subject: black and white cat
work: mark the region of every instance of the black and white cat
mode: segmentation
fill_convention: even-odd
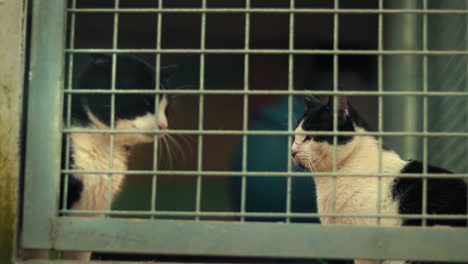
[[[112,169],[110,164],[111,154],[111,135],[107,133],[70,133],[69,168],[76,170],[108,170],[123,171],[127,170],[128,155],[133,145],[145,143],[150,143],[154,141],[154,134],[132,133],[115,133],[113,137],[113,152]],[[158,108],[155,114],[155,94],[117,94],[115,98],[115,110],[114,129],[119,130],[151,130],[157,127],[161,130],[168,130],[168,107],[172,97],[165,95],[160,95]],[[67,209],[78,210],[108,210],[113,198],[119,193],[124,179],[124,174],[77,174],[69,175],[67,189]],[[72,128],[101,129],[111,129],[111,96],[107,94],[87,94],[74,94],[71,101],[71,114]],[[134,57],[123,55],[118,55],[116,73],[115,88],[120,90],[131,89],[146,89],[150,91],[155,89],[155,69],[150,65]],[[73,83],[73,89],[111,89],[112,57],[104,54],[94,54],[84,59],[85,63],[81,71],[75,72],[77,76]],[[167,89],[169,80],[175,72],[176,66],[161,67],[160,76],[160,89]],[[92,252],[61,252],[62,259],[70,259],[89,260]],[[35,257],[48,259],[50,253],[46,251],[37,251]],[[103,217],[103,214],[69,214],[73,216]],[[61,191],[65,188],[63,175],[61,181]],[[63,207],[64,199],[60,200]]]
[[[332,172],[334,155],[333,136],[316,136],[300,134],[305,131],[333,131],[333,97],[324,97],[321,101],[311,96],[306,96],[305,100],[307,109],[295,129],[296,133],[291,150],[291,154],[294,161],[301,166],[314,172]],[[335,213],[333,209],[333,178],[324,176],[314,176],[317,195],[318,213],[323,214],[332,213],[361,214],[377,214],[378,177],[352,177],[340,176],[336,177],[336,196]],[[336,174],[367,174],[378,173],[379,159],[379,147],[377,139],[371,136],[338,136],[336,151]],[[382,214],[422,214],[422,178],[381,177],[381,201],[380,210]],[[467,215],[467,184],[461,179],[443,178],[432,178],[428,180],[427,193],[427,214],[451,214]],[[348,103],[346,97],[338,96],[338,131],[355,131],[359,132],[368,131],[368,125]],[[398,154],[390,150],[382,150],[382,173],[423,173],[423,164],[418,161],[401,159]],[[320,217],[322,225],[331,223],[359,225],[377,225],[377,218],[355,217],[350,216],[342,217],[325,217]],[[380,218],[380,225],[385,226],[421,225],[421,219]],[[459,220],[427,219],[427,225],[431,226],[436,225],[467,226],[467,220]],[[450,171],[436,167],[428,166],[427,173],[451,173]],[[355,260],[356,263],[378,263],[375,261]]]

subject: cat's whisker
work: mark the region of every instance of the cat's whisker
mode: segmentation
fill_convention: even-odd
[[[174,141],[181,147],[179,148],[181,156],[184,162],[186,162],[188,159],[188,154],[189,152],[194,150],[195,148],[189,146],[193,146],[195,143],[195,142],[192,137],[192,141],[191,143],[188,136],[180,135],[176,136],[178,137],[174,137]],[[176,139],[180,138],[183,142],[181,142],[178,140]],[[184,146],[185,144],[185,148]]]
[[[319,158],[315,158],[314,161],[315,161],[324,168],[326,168],[325,163]]]
[[[190,136],[190,135],[181,134],[177,136],[182,139],[185,143],[189,145],[196,142],[195,138]]]
[[[317,172],[316,168],[315,167],[313,164],[313,162],[309,159],[307,159],[308,166],[311,171],[313,172]]]
[[[191,148],[189,147],[184,148],[183,143],[177,140],[179,138],[183,140],[184,144],[186,144],[188,146],[190,145],[190,142],[186,141],[187,140],[182,137],[173,137],[174,144],[175,143],[178,147],[178,148],[181,158],[184,162],[187,160],[187,154],[186,150],[190,150]]]
[[[160,155],[165,157],[164,161],[170,166],[171,161],[171,157],[172,155],[167,142],[167,137],[160,137],[158,140],[158,151],[157,155]],[[163,159],[158,157],[160,163],[161,161],[162,163]]]
[[[168,149],[171,154],[170,158],[171,158],[170,164],[171,168],[173,167],[176,162],[176,155],[177,157],[179,153],[178,153],[177,149],[174,149],[174,140],[172,135],[168,135],[167,139],[167,143]]]
[[[184,149],[183,147],[177,140],[173,135],[169,135],[168,138],[168,140],[171,144],[173,148],[170,150],[174,151],[181,156],[184,161],[186,159]]]
[[[174,152],[172,148],[171,147],[171,136],[168,134],[167,134],[164,140],[164,143],[166,147],[167,153],[168,154],[167,157],[168,167],[171,168],[173,167],[174,159]]]
[[[168,143],[171,148],[171,151],[175,154],[177,154],[177,152],[181,152],[180,149],[180,147],[178,143],[175,139],[173,135],[168,135]]]
[[[165,144],[165,138],[162,136],[157,138],[158,142],[157,141],[158,147],[157,152],[154,154],[159,156],[156,158],[158,159],[158,163],[160,163],[162,162],[162,158],[160,158],[162,155],[162,153],[167,153],[167,148]]]

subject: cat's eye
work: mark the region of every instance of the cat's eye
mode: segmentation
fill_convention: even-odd
[[[311,140],[313,138],[311,136],[307,135],[306,137],[305,135],[304,142]]]

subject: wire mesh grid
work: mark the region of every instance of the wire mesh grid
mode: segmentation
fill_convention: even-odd
[[[378,130],[373,132],[343,132],[337,130],[337,96],[334,97],[334,130],[329,132],[319,131],[308,132],[312,135],[329,135],[334,137],[334,159],[332,172],[318,173],[335,178],[334,193],[336,193],[337,164],[336,159],[337,135],[363,135],[376,136],[382,151],[383,136],[415,136],[423,138],[422,160],[425,165],[428,160],[428,137],[467,137],[465,132],[428,132],[428,96],[465,96],[467,91],[428,91],[428,56],[437,55],[467,55],[467,50],[428,50],[428,15],[437,14],[457,14],[466,15],[466,9],[428,9],[428,1],[423,1],[422,9],[384,9],[384,2],[380,0],[377,9],[350,9],[340,8],[338,0],[334,0],[334,7],[330,9],[296,8],[295,1],[290,1],[290,8],[272,8],[266,9],[252,8],[250,1],[246,1],[244,8],[207,8],[207,0],[204,0],[199,8],[164,8],[161,0],[156,8],[137,9],[119,7],[119,1],[115,1],[113,8],[77,8],[75,0],[67,10],[71,19],[69,47],[65,50],[69,57],[68,84],[64,92],[71,102],[73,94],[109,94],[111,98],[111,121],[109,129],[79,129],[71,127],[71,109],[67,109],[67,125],[63,131],[67,136],[67,145],[69,145],[69,134],[78,132],[110,134],[110,156],[114,153],[113,135],[120,133],[139,133],[143,131],[121,130],[114,129],[115,115],[115,94],[155,94],[156,112],[158,108],[159,97],[165,94],[189,94],[198,95],[199,99],[198,128],[194,130],[176,130],[164,131],[152,130],[144,131],[155,135],[154,153],[158,144],[157,136],[164,133],[197,135],[197,171],[158,170],[156,154],[153,163],[153,171],[116,171],[112,169],[113,157],[109,159],[109,170],[73,170],[67,164],[62,173],[82,175],[89,174],[104,174],[111,175],[116,173],[129,175],[138,174],[152,175],[151,210],[147,212],[131,212],[131,215],[183,215],[199,217],[204,215],[215,216],[240,216],[243,222],[245,216],[266,216],[270,217],[283,216],[288,222],[291,216],[298,217],[317,216],[316,213],[301,214],[291,213],[291,176],[311,176],[306,172],[292,172],[292,162],[289,158],[287,173],[263,172],[248,172],[247,167],[248,151],[247,153],[248,135],[294,135],[292,115],[293,103],[293,95],[317,95],[378,96]],[[287,177],[287,200],[285,213],[249,213],[245,211],[246,195],[246,177],[270,176]],[[116,73],[116,56],[122,53],[126,54],[145,53],[156,54],[155,68],[156,86],[154,90],[119,90],[115,87]],[[196,181],[195,210],[190,212],[155,211],[157,175],[181,176],[198,174]],[[249,95],[274,94],[288,96],[288,131],[248,131]],[[241,177],[241,212],[201,212],[202,176],[218,176],[220,175]],[[81,53],[100,53],[112,54],[112,82],[111,89],[73,89],[71,84],[73,68],[73,55]],[[203,139],[205,135],[238,135],[242,137],[242,170],[238,172],[216,171],[203,171]],[[376,55],[378,59],[378,80],[377,91],[344,91],[339,88],[338,63],[339,55]],[[199,80],[199,89],[185,90],[161,90],[159,86],[159,76],[162,54],[198,54],[200,67]],[[300,54],[328,54],[333,56],[333,90],[314,90],[302,91],[294,89],[294,56]],[[243,90],[205,90],[205,57],[209,54],[244,54],[244,76]],[[378,46],[376,50],[339,50],[339,17],[343,14],[376,14],[378,18]],[[288,84],[286,90],[249,90],[249,60],[251,54],[286,54],[288,58]],[[250,49],[250,35],[251,13],[280,13],[289,15],[289,24],[288,49],[284,50],[267,49]],[[394,55],[422,55],[422,77],[423,81],[422,90],[403,91],[388,91],[384,90],[383,69],[383,57]],[[243,96],[243,124],[241,130],[225,130],[221,131],[204,129],[204,96],[214,94],[239,95]],[[200,49],[161,49],[163,15],[169,13],[195,13],[201,16]],[[240,13],[245,15],[245,36],[243,49],[206,49],[206,35],[207,15],[213,13]],[[333,14],[333,48],[329,50],[317,49],[298,50],[294,48],[295,15],[304,13],[311,14]],[[119,27],[119,15],[126,13],[148,13],[155,14],[157,21],[157,38],[156,49],[121,49],[117,47]],[[384,14],[416,14],[422,16],[422,48],[413,50],[384,50]],[[75,35],[74,31],[76,16],[87,12],[100,14],[109,13],[113,14],[113,32],[112,49],[78,49],[73,46]],[[388,96],[419,96],[423,97],[422,131],[384,131],[384,98]],[[467,177],[465,173],[449,174],[427,174],[427,166],[425,166],[423,175],[382,173],[382,152],[379,151],[379,171],[370,175],[341,173],[340,176],[369,177],[379,176],[376,214],[365,215],[376,217],[403,217],[399,215],[380,215],[381,177],[424,177],[424,190],[428,187],[426,178],[449,177]],[[423,209],[423,215],[404,215],[405,218],[428,218],[435,217],[459,218],[462,216],[431,216]],[[98,211],[109,215],[124,215],[130,213],[125,211],[105,211]],[[79,210],[79,213],[96,213],[96,211]],[[424,192],[423,208],[426,208],[426,190]],[[62,212],[72,214],[73,210],[62,209]],[[292,144],[292,137],[288,137],[288,146]],[[289,151],[285,149],[285,155],[289,156]],[[111,199],[109,190],[109,204]]]
[[[149,8],[129,8],[121,6],[123,1],[115,0],[112,6],[101,8],[79,7],[80,0],[71,0],[66,11],[69,17],[68,45],[65,50],[67,61],[66,87],[63,91],[66,100],[64,129],[65,161],[61,172],[64,176],[59,214],[90,216],[100,214],[110,217],[123,217],[185,219],[201,220],[205,219],[250,221],[258,219],[281,219],[288,223],[295,219],[314,219],[328,217],[334,221],[343,217],[372,218],[380,224],[383,219],[421,219],[424,226],[431,219],[468,219],[468,215],[430,214],[427,210],[427,198],[428,178],[468,178],[468,171],[448,165],[457,173],[428,173],[428,163],[449,160],[436,150],[448,140],[454,140],[455,144],[463,144],[467,136],[465,124],[460,131],[433,129],[433,122],[442,122],[429,115],[434,106],[441,107],[451,103],[453,99],[464,99],[468,94],[466,25],[460,27],[458,45],[445,48],[437,38],[438,32],[431,32],[437,25],[446,30],[439,21],[445,19],[432,17],[453,15],[465,22],[468,13],[466,2],[460,1],[458,5],[440,4],[435,1],[425,0],[400,7],[396,6],[387,7],[386,1],[378,0],[373,8],[347,8],[343,1],[335,0],[330,8],[302,8],[301,1],[291,0],[285,7],[263,8],[256,7],[256,1],[246,0],[240,8],[224,8],[210,7],[208,0],[201,0],[198,7],[172,7],[162,0],[156,1],[158,6]],[[307,171],[297,172],[290,156],[290,147],[293,143],[295,123],[294,117],[295,97],[333,95],[333,131],[302,131],[300,135],[333,136],[333,166],[330,171],[312,173]],[[171,129],[163,131],[157,128],[138,130],[116,128],[116,95],[154,95],[154,113],[158,112],[161,98],[166,95],[189,95],[198,100],[198,115],[191,113],[197,122],[195,129]],[[378,143],[378,169],[376,173],[339,173],[337,158],[338,136],[375,136]],[[381,212],[383,179],[396,178],[422,178],[422,214],[387,214]],[[333,177],[332,213],[295,212],[292,207],[294,189],[293,178],[323,176]],[[350,177],[376,179],[377,198],[374,213],[348,213],[336,212],[337,177]],[[124,134],[152,134],[154,139],[151,170],[128,169],[120,170],[115,168],[115,137]],[[338,131],[338,96],[359,97],[370,97],[376,100],[376,131]],[[68,209],[67,200],[71,175],[82,177],[110,176],[107,188],[107,210]],[[249,171],[249,147],[251,136],[286,136],[288,148],[282,154],[287,162],[286,171]],[[287,126],[285,130],[250,130],[249,117],[252,96],[274,95],[287,98]],[[150,176],[149,209],[143,210],[111,209],[114,175],[139,176]],[[384,142],[389,138],[416,138],[422,142],[414,146],[423,164],[423,174],[389,172],[383,171],[383,160]],[[72,136],[77,134],[108,135],[110,156],[106,168],[75,168],[70,164]],[[118,58],[121,54],[142,55],[153,54],[155,85],[152,89],[119,89],[117,84]],[[190,135],[196,138],[196,165],[194,170],[184,170],[176,168],[161,169],[158,160],[159,149],[161,144],[159,139],[161,134],[180,135]],[[247,208],[249,179],[263,177],[286,178],[284,212],[252,211]],[[73,87],[76,70],[75,56],[97,53],[110,55],[112,62],[110,89],[86,89]],[[376,70],[377,84],[374,90],[359,91],[340,89],[340,58],[347,55],[376,57],[377,63]],[[196,56],[198,60],[198,88],[182,89],[162,89],[160,76],[163,65],[163,57],[167,55],[187,55]],[[377,46],[370,49],[341,49],[340,19],[346,15],[372,15],[376,17]],[[124,14],[150,14],[156,21],[155,48],[119,48],[119,24]],[[252,60],[254,55],[282,55],[287,57],[287,86],[279,90],[262,90],[252,89]],[[238,14],[243,16],[244,34],[242,47],[234,49],[218,48],[209,48],[207,44],[207,30],[210,15]],[[303,55],[312,56],[327,55],[332,57],[332,86],[328,89],[296,89],[296,58]],[[173,14],[189,14],[200,15],[200,35],[199,48],[164,48],[163,41],[168,33],[163,30],[165,16]],[[287,47],[283,49],[262,49],[253,47],[253,17],[257,14],[281,14],[288,17]],[[110,98],[109,126],[105,128],[76,127],[72,123],[73,119],[72,102],[77,95],[104,95]],[[205,170],[206,140],[210,136],[236,136],[240,140],[241,166],[239,170]],[[207,89],[207,57],[222,55],[242,55],[242,87],[234,89]],[[240,129],[207,129],[206,120],[207,98],[213,95],[238,96],[242,98],[242,120]],[[108,48],[92,47],[88,48],[76,47],[77,37],[75,30],[78,16],[87,14],[112,15],[112,45]],[[332,17],[332,48],[297,48],[296,37],[298,25],[297,15],[313,15],[327,14]],[[215,210],[203,210],[203,194],[206,178],[231,177],[240,179],[238,210],[227,211]],[[173,177],[194,176],[193,210],[171,210],[157,209],[160,202],[158,193],[163,189],[160,177]],[[417,58],[417,63],[411,66],[421,67],[419,87],[413,88],[392,89],[385,77],[388,58],[401,58],[406,57]],[[416,130],[394,129],[386,126],[392,111],[399,111],[393,102],[399,98],[417,98],[417,120],[411,120],[421,125]],[[387,31],[398,31],[397,26],[402,26],[389,17],[405,15],[415,18],[417,22],[407,26],[419,31],[420,43],[410,47],[386,47]],[[459,75],[452,77],[459,82],[446,89],[432,83],[443,82],[443,77],[432,73],[445,58],[455,58],[461,70]],[[463,150],[458,158],[451,162],[456,164],[463,161]],[[458,113],[466,119],[466,114],[463,109]],[[393,69],[398,72],[408,68]],[[435,115],[445,121],[441,115]]]

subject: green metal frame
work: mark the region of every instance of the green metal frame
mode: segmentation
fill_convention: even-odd
[[[384,90],[383,69],[385,56],[398,55],[418,55],[427,63],[427,56],[459,55],[467,57],[468,51],[440,50],[427,50],[427,40],[423,41],[423,48],[412,49],[395,44],[392,50],[383,49],[383,16],[403,14],[409,16],[422,15],[424,25],[428,14],[468,14],[468,10],[427,10],[427,0],[421,9],[414,5],[399,6],[395,9],[384,9],[383,0],[379,0],[379,9],[340,9],[336,0],[334,9],[294,9],[294,0],[288,9],[252,9],[248,0],[245,9],[216,9],[206,8],[206,0],[202,0],[202,8],[184,9],[164,9],[160,0],[158,9],[119,9],[117,0],[114,9],[86,9],[66,8],[66,1],[36,0],[34,4],[28,120],[23,219],[21,246],[27,248],[161,254],[204,256],[299,258],[337,258],[394,259],[443,261],[468,261],[468,229],[359,227],[334,225],[328,226],[309,224],[247,223],[243,221],[245,216],[287,217],[317,217],[318,214],[291,213],[289,196],[286,213],[249,213],[245,211],[246,176],[288,176],[287,189],[291,193],[291,177],[311,175],[307,173],[293,173],[289,164],[289,173],[251,172],[246,171],[247,150],[247,135],[290,135],[294,132],[270,131],[247,131],[248,96],[254,94],[283,94],[289,96],[289,109],[292,113],[292,95],[300,94],[365,95],[377,95],[379,103],[379,122],[378,131],[364,134],[378,136],[381,145],[383,136],[419,136],[423,138],[423,160],[427,160],[427,138],[434,136],[450,137],[455,136],[467,137],[468,133],[456,132],[427,133],[427,117],[424,117],[422,131],[412,131],[406,127],[401,131],[387,132],[384,128],[384,108],[392,105],[387,96],[413,96],[422,97],[423,106],[427,111],[427,96],[468,96],[468,92],[431,92],[427,90],[427,66],[423,66],[423,80],[422,89],[413,91],[394,91],[391,87]],[[92,213],[88,211],[59,210],[58,202],[60,173],[113,173],[117,171],[79,171],[60,168],[61,136],[75,132],[100,133],[104,132],[121,133],[135,133],[135,131],[93,130],[62,128],[63,97],[78,93],[109,93],[113,96],[118,93],[148,93],[147,90],[120,91],[115,89],[107,90],[78,90],[64,89],[64,59],[67,53],[72,58],[74,53],[90,53],[94,52],[117,53],[155,53],[157,73],[160,67],[160,54],[200,54],[200,90],[162,91],[157,86],[154,92],[159,95],[168,92],[200,95],[198,130],[168,131],[173,134],[198,134],[198,165],[196,171],[158,171],[154,161],[154,171],[126,171],[124,174],[197,175],[196,211],[186,212],[167,212],[155,210],[155,201],[151,205],[151,210],[146,212],[124,211],[103,211],[107,215],[170,216],[194,216],[196,221],[174,220],[58,217],[58,213]],[[118,15],[123,12],[150,12],[158,14],[158,28],[162,27],[162,13],[202,13],[202,33],[200,49],[169,50],[161,48],[161,34],[158,32],[156,49],[116,49]],[[86,12],[114,13],[114,45],[112,49],[77,49],[65,47],[67,11],[71,16],[74,24],[74,14]],[[293,59],[295,54],[334,54],[334,91],[293,91]],[[379,56],[379,86],[377,92],[338,91],[338,55],[361,54]],[[243,135],[243,168],[241,172],[202,171],[203,134]],[[289,86],[287,91],[251,91],[248,86],[249,54],[289,54]],[[226,175],[242,177],[242,206],[240,212],[202,212],[200,208],[202,176]],[[250,14],[261,12],[290,14],[289,50],[255,50],[249,48],[250,30]],[[338,50],[338,30],[339,14],[377,14],[379,18],[379,50]],[[294,50],[294,15],[300,13],[326,13],[334,15],[334,46],[332,50]],[[203,129],[204,94],[233,94],[244,95],[244,117],[243,130],[214,131]],[[240,50],[205,49],[206,13],[245,13],[245,48]],[[235,91],[217,90],[204,90],[205,54],[244,54],[244,89]],[[240,216],[241,222],[198,221],[201,216]],[[310,133],[336,136],[341,135],[362,135],[362,133],[339,132],[335,131]],[[468,177],[468,174],[423,175],[424,178],[443,176],[452,177]],[[402,217],[398,215],[383,215],[378,213],[371,215],[357,215],[361,217]],[[403,217],[428,219],[434,217],[425,213],[421,215],[406,215]],[[158,177],[153,176],[153,202]],[[367,176],[391,177],[396,175],[379,173]],[[421,177],[421,175],[406,174],[402,177]],[[407,69],[414,66],[416,62],[408,62]],[[44,263],[40,261],[30,261],[26,263]],[[335,172],[322,175],[336,176]],[[148,131],[158,135],[161,131]],[[455,218],[449,215],[439,217]],[[422,31],[427,32],[427,24]],[[337,213],[330,216],[343,216]],[[112,75],[115,80],[115,68]]]
[[[22,234],[21,239],[23,247],[40,248],[51,248],[50,238],[58,210],[58,203],[60,172],[61,140],[63,93],[64,68],[65,28],[66,23],[65,6],[65,1],[50,1],[40,0],[33,3],[33,20],[34,28],[32,29],[30,69],[29,78],[28,127],[26,134],[25,180],[24,191],[24,202]]]

